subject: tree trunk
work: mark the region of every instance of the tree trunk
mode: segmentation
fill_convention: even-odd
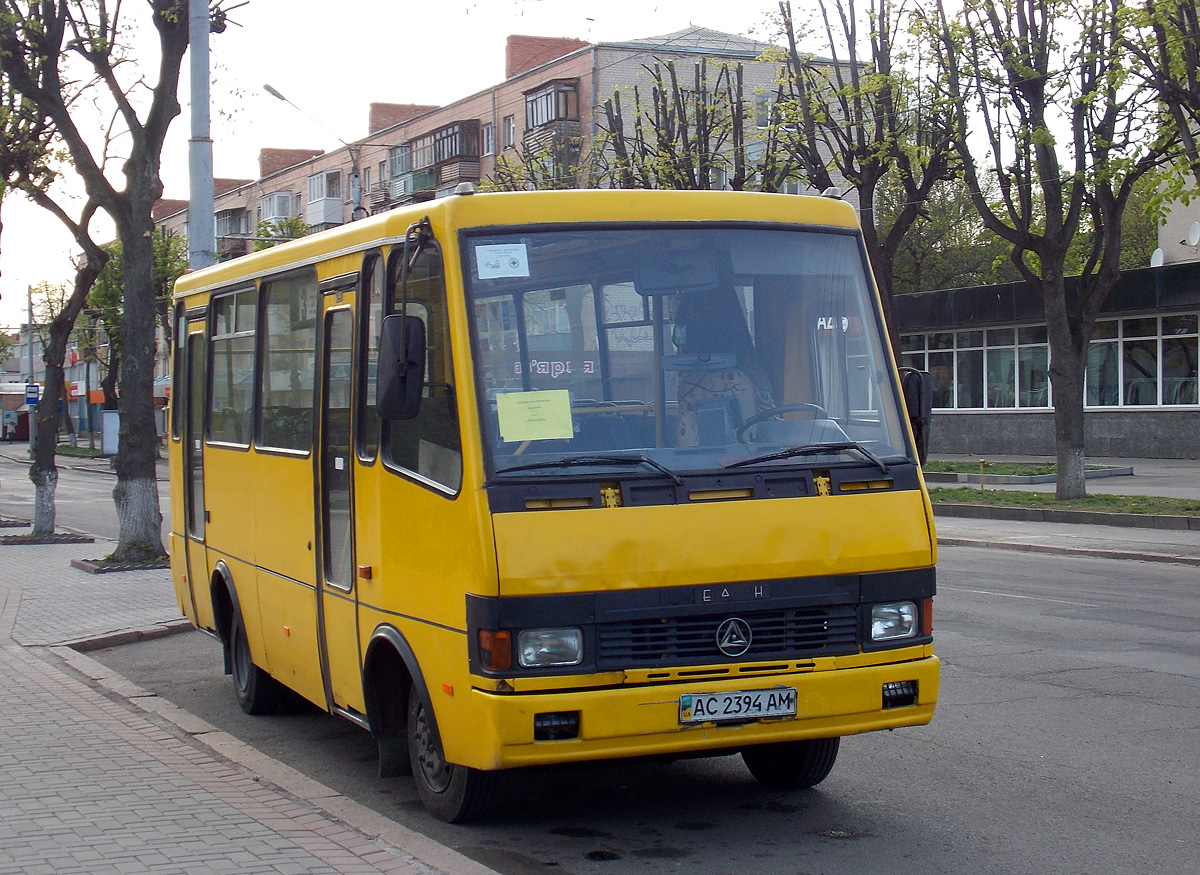
[[[55,534],[55,519],[56,515],[55,496],[58,474],[56,469],[39,470],[35,463],[30,472],[30,478],[35,488],[35,500],[31,535],[36,538],[47,538]]]
[[[36,412],[37,424],[33,458],[29,476],[35,487],[34,523],[32,533],[36,537],[48,537],[54,534],[55,514],[54,504],[57,478],[56,451],[60,419],[59,406],[65,394],[63,364],[67,339],[73,325],[74,316],[65,309],[51,320],[43,355],[45,366],[45,377],[42,395]]]
[[[58,476],[56,466],[55,454],[57,439],[57,402],[61,393],[62,375],[61,365],[57,369],[47,362],[46,377],[42,397],[34,414],[37,418],[37,433],[35,437],[33,460],[29,472],[29,477],[35,488],[32,536],[40,538],[48,537],[54,534],[56,511],[54,502]],[[58,389],[54,388],[56,369]]]
[[[114,560],[133,562],[151,561],[165,556],[161,540],[162,515],[160,511],[156,479],[152,476],[148,478],[126,479],[119,478],[113,494],[118,519],[120,538],[118,549],[111,555]],[[122,442],[118,457],[124,446],[124,426],[122,425]]]
[[[1062,276],[1043,278],[1043,289],[1048,332],[1050,361],[1049,375],[1053,391],[1056,453],[1057,461],[1056,498],[1061,501],[1086,497],[1086,481],[1084,475],[1084,377],[1087,343],[1078,345],[1067,310],[1065,283]]]
[[[161,520],[156,483],[156,466],[158,446],[153,394],[154,342],[155,317],[153,229],[149,209],[141,210],[134,208],[122,224],[122,274],[125,296],[121,329],[120,408],[120,430],[116,469],[118,482],[113,494],[119,522],[118,545],[112,556],[118,561],[141,561],[166,555],[161,542]]]

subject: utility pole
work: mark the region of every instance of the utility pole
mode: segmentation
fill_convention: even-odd
[[[210,122],[209,57],[210,12],[208,0],[189,0],[190,93],[191,97],[191,136],[189,140],[189,165],[190,185],[188,215],[188,235],[189,267],[194,270],[215,264],[214,196],[213,157]]]

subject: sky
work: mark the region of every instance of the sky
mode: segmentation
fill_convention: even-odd
[[[438,3],[411,3],[392,0],[343,0],[333,5],[311,0],[230,0],[222,0],[232,22],[224,34],[212,34],[210,68],[214,175],[221,177],[256,179],[258,150],[263,147],[331,149],[366,136],[370,102],[445,104],[503,81],[506,37],[510,34],[569,37],[590,41],[615,41],[661,35],[695,25],[766,40],[770,37],[769,15],[779,9],[775,0],[750,0],[740,3],[711,0],[601,0],[591,4],[577,0],[444,0]],[[0,328],[11,329],[26,320],[27,286],[44,281],[65,282],[72,276],[73,241],[54,218],[14,195],[4,199],[0,260]],[[180,91],[181,115],[173,122],[163,157],[164,197],[186,199],[188,192],[188,60],[185,56]],[[126,3],[126,15],[139,17],[144,35],[135,41],[133,56],[148,79],[154,78],[159,58],[143,3]],[[115,237],[109,222],[97,222],[93,236],[100,241]],[[264,93],[264,83],[284,94],[299,110]],[[77,196],[68,212],[77,215],[82,202]],[[91,126],[99,132],[102,121],[96,117]]]

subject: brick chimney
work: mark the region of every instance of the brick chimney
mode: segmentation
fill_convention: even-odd
[[[516,35],[508,35],[506,45],[506,78],[511,78],[516,75],[590,45],[578,39]]]
[[[371,103],[369,107],[369,134],[373,134],[379,131],[395,126],[439,107],[432,105],[377,103]]]
[[[265,177],[284,169],[324,154],[323,150],[269,148],[262,148],[259,155],[259,166],[260,178]]]

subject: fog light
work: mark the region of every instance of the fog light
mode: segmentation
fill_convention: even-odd
[[[534,721],[534,741],[550,741],[574,739],[579,737],[580,712],[575,711],[567,712],[552,712],[535,714]]]
[[[888,709],[915,705],[918,697],[918,682],[913,680],[884,683],[882,687],[882,709]]]
[[[918,611],[914,602],[907,601],[874,605],[871,609],[871,641],[888,641],[915,637],[918,629]]]
[[[519,664],[526,668],[538,668],[576,665],[582,662],[582,631],[577,628],[523,630],[519,633],[517,651]]]

